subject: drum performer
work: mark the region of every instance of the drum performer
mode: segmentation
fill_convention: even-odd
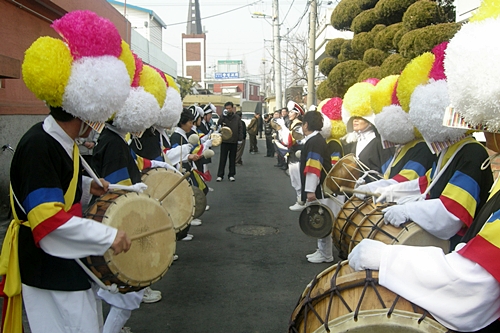
[[[388,186],[375,191],[381,193],[378,202],[400,200],[399,204],[384,209],[384,222],[397,226],[411,220],[436,237],[443,239],[451,239],[451,250],[456,246],[457,242],[471,224],[475,215],[486,201],[492,182],[492,175],[490,167],[482,168],[482,162],[489,156],[483,146],[466,133],[466,129],[447,128],[441,124],[446,108],[450,103],[447,83],[445,79],[436,80],[432,79],[428,83],[417,86],[411,95],[409,118],[422,135],[428,144],[437,154],[438,160],[425,175],[417,179]],[[425,53],[411,61],[403,72],[412,67],[424,67],[431,68],[435,60],[433,54]]]
[[[193,112],[197,113],[196,109],[193,110],[185,109],[182,113],[179,121],[170,139],[173,148],[179,145],[184,145],[189,142],[189,135],[195,134],[197,137],[197,133],[192,130],[194,118]],[[195,151],[190,151],[190,155],[188,155],[188,160],[182,162],[182,166],[183,172],[188,171],[191,173],[189,178],[192,186],[198,187],[206,196],[208,193],[208,188],[199,174],[195,170],[194,162],[202,158],[203,145],[198,145]],[[192,241],[193,235],[188,233],[190,226],[177,233],[177,240]],[[200,225],[202,224],[201,220],[197,219],[198,221],[192,220],[191,225]]]
[[[132,87],[128,98],[124,106],[106,123],[106,127],[100,135],[92,160],[92,166],[95,172],[111,183],[134,187],[137,192],[142,192],[145,185],[141,181],[141,174],[140,170],[158,166],[163,167],[165,163],[158,161],[145,159],[137,156],[128,145],[125,138],[128,133],[136,133],[141,132],[150,127],[159,118],[160,108],[165,99],[165,95],[153,95],[145,90],[142,85],[158,87],[152,91],[165,93],[166,89],[160,89],[165,83],[155,69],[144,64],[141,70],[137,70],[136,74],[139,78],[139,87]],[[130,292],[126,294],[114,294],[101,289],[97,294],[111,306],[104,325],[103,333],[119,333],[131,315],[132,311],[140,307],[141,302],[152,303],[161,300],[161,293],[148,287],[137,292]],[[141,79],[148,76],[148,80]]]
[[[326,142],[320,132],[323,126],[323,117],[321,113],[316,111],[309,111],[304,116],[302,124],[302,130],[305,137],[305,142],[301,151],[299,164],[301,187],[301,201],[310,203],[324,198],[323,191],[321,186],[327,173],[331,167],[330,156]],[[316,252],[306,256],[308,261],[312,263],[333,262],[332,243],[332,239],[329,234],[328,236],[317,241],[318,248]]]
[[[91,195],[101,195],[106,192],[108,183],[102,180],[103,189],[89,178],[81,176],[80,159],[75,139],[87,136],[92,128],[86,122],[102,122],[124,103],[128,95],[130,79],[123,62],[117,58],[123,50],[119,33],[111,22],[89,11],[74,11],[53,22],[52,27],[63,37],[64,41],[49,37],[42,37],[35,41],[26,52],[23,64],[23,78],[28,88],[49,106],[50,114],[43,122],[35,125],[27,131],[18,144],[11,164],[11,202],[14,218],[4,239],[0,263],[4,293],[10,298],[2,332],[22,333],[22,311],[21,288],[31,332],[46,332],[67,333],[69,327],[73,331],[99,333],[102,325],[102,313],[89,277],[74,259],[95,255],[102,255],[110,248],[117,254],[129,250],[131,243],[126,233],[82,217],[82,204],[87,204]],[[107,34],[106,45],[101,44],[100,34]],[[86,26],[72,24],[79,21],[86,21]],[[97,55],[92,52],[97,47],[103,52]]]
[[[371,240],[363,240],[349,256],[349,264],[356,269],[370,269],[379,270],[379,283],[427,310],[440,322],[448,328],[462,332],[498,332],[500,328],[500,268],[498,258],[500,242],[498,229],[500,225],[499,217],[500,205],[498,188],[500,183],[496,182],[493,187],[488,201],[475,216],[472,224],[453,253],[446,254],[432,247],[390,246]],[[498,40],[494,37],[500,26],[498,5],[491,1],[484,1],[470,21],[451,39],[446,52],[445,65],[451,102],[458,114],[474,128],[483,126],[493,133],[485,133],[487,147],[498,153],[491,158],[498,157],[500,122],[498,100],[500,93],[500,85],[494,80],[487,86],[483,85],[489,77],[496,78],[500,73],[500,67],[497,61],[499,55]],[[478,39],[477,35],[485,38]]]
[[[369,82],[361,82],[355,84],[349,88],[344,97],[342,106],[343,112],[342,116],[346,124],[348,134],[342,139],[345,140],[344,149],[345,154],[353,153],[369,170],[375,173],[383,174],[387,168],[389,164],[394,152],[392,148],[384,149],[381,143],[380,136],[374,122],[374,112],[371,105],[371,93],[375,88],[373,84]],[[371,176],[367,176],[358,180],[360,184],[376,180]]]
[[[303,145],[302,139],[296,139],[305,137],[302,132],[302,117],[304,114],[303,108],[298,104],[293,101],[287,102],[288,116],[290,123],[289,127],[281,126],[281,130],[279,132],[280,143],[288,149],[287,160],[291,184],[295,191],[297,196],[297,200],[295,204],[289,207],[290,210],[295,211],[300,211],[305,208],[305,203],[302,199],[301,188],[300,159],[295,155],[297,151],[301,150]]]
[[[396,147],[395,153],[390,164],[384,174],[383,179],[359,186],[357,190],[368,192],[374,192],[378,188],[416,179],[424,175],[432,166],[436,159],[423,139],[415,136],[416,129],[409,119],[408,110],[404,110],[397,99],[393,98],[397,84],[402,80],[401,87],[408,87],[405,80],[409,81],[414,78],[414,72],[408,71],[400,75],[393,75],[383,78],[375,87],[371,94],[371,104],[376,114],[374,121],[381,136],[382,144]],[[355,194],[360,198],[364,198],[364,194]],[[410,94],[408,91],[404,91],[405,94]]]

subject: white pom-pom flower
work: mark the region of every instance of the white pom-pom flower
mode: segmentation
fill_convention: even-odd
[[[409,116],[399,105],[391,105],[383,108],[381,112],[375,116],[375,125],[382,139],[397,144],[405,144],[415,139],[415,133],[414,135],[413,125],[410,121]]]
[[[63,109],[75,116],[83,120],[90,121],[103,122],[110,118],[116,111],[122,108],[129,94],[130,88],[130,78],[124,63],[115,57],[111,56],[102,56],[100,57],[84,57],[75,61],[72,66],[70,78],[64,92],[62,105]]]
[[[136,88],[132,88],[124,106],[117,112],[112,124],[122,130],[129,132],[139,132],[148,128],[158,121],[160,110],[157,100],[153,95],[145,91],[144,88],[140,86]]]
[[[444,142],[448,140],[456,140],[467,131],[463,129],[457,129],[443,126],[443,119],[445,110],[449,103],[447,84],[445,80],[432,81],[428,84],[418,86],[412,94],[410,102],[410,110],[409,112],[410,120],[419,131],[427,142]]]
[[[468,122],[473,125],[487,125],[489,130],[496,131],[500,130],[500,61],[500,49],[497,42],[497,35],[500,30],[500,20],[487,19],[483,21],[466,24],[457,32],[448,45],[444,62],[445,71],[447,78],[451,104],[464,118]]]
[[[323,138],[328,139],[331,135],[332,125],[330,119],[324,114],[320,112],[323,118],[323,126],[320,133],[321,134]],[[317,112],[316,110],[315,112]]]
[[[165,101],[161,110],[160,111],[160,116],[157,125],[162,128],[173,128],[178,124],[183,108],[181,96],[174,88],[168,86]]]

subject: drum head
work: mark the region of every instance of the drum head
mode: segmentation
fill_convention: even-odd
[[[103,255],[111,272],[116,275],[122,281],[132,286],[147,286],[157,281],[165,274],[172,263],[176,248],[175,230],[171,229],[132,241],[132,246],[128,252],[115,255],[111,249]],[[109,206],[102,221],[102,223],[126,232],[129,237],[150,231],[159,229],[168,225],[172,225],[172,221],[167,212],[158,201],[144,194],[130,192],[118,197]],[[101,199],[106,199],[104,195]]]
[[[288,333],[300,333],[352,332],[359,333],[388,333],[405,332],[409,333],[448,332],[446,328],[433,319],[427,312],[387,289],[378,284],[378,272],[369,270],[363,271],[354,271],[345,260],[326,269],[315,277],[306,287],[291,316]]]
[[[307,235],[316,238],[322,238],[326,237],[331,233],[333,224],[333,214],[327,206],[319,204],[312,204],[303,209],[299,218],[299,224],[302,231]]]
[[[192,192],[194,193],[195,201],[194,218],[198,218],[199,217],[204,213],[207,203],[206,197],[202,190],[195,186],[192,186]]]
[[[162,202],[162,205],[170,215],[176,232],[178,232],[186,228],[193,217],[195,208],[195,198],[190,184],[187,180],[183,180]],[[182,175],[172,170],[168,170],[161,168],[152,169],[142,176],[142,180],[148,187],[144,192],[153,198],[158,199],[162,197],[167,191],[171,189],[174,185],[182,176]]]
[[[340,187],[342,186],[350,188],[354,188],[357,180],[362,176],[364,168],[362,168],[354,154],[348,154],[343,157],[331,168],[326,177],[323,186],[326,192],[330,193],[341,194]]]

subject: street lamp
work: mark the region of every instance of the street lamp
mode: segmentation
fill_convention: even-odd
[[[282,98],[281,75],[281,57],[280,42],[278,8],[278,0],[273,0],[273,16],[272,16],[257,12],[252,13],[252,18],[271,18],[273,21],[273,39],[274,45],[273,50],[273,54],[275,85],[275,97],[276,109],[278,110],[282,108]]]

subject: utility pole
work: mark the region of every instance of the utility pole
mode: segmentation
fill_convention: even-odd
[[[307,105],[307,110],[311,105],[315,104],[315,49],[316,31],[317,9],[317,0],[311,0],[310,7],[310,16],[309,33],[308,68],[308,82]]]
[[[279,19],[279,15],[278,0],[273,0],[273,29],[274,51],[274,61],[275,83],[275,90],[276,106],[276,110],[280,110],[282,107],[282,96],[281,73],[281,58],[280,39],[280,35],[279,28],[280,30]]]

